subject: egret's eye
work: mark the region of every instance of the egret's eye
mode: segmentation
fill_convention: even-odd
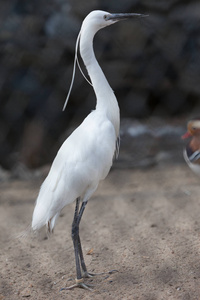
[[[106,20],[108,20],[108,15],[104,15],[104,20],[108,21]]]

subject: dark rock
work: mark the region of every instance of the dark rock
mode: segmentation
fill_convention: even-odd
[[[95,106],[95,97],[94,93],[77,69],[74,85],[66,111],[62,114],[62,109],[71,80],[74,56],[75,42],[83,19],[91,10],[102,9],[113,12],[136,12],[148,14],[149,17],[123,22],[99,32],[94,41],[95,52],[109,82],[118,97],[122,117],[139,118],[146,118],[158,115],[162,117],[176,117],[182,114],[195,114],[198,110],[200,91],[200,62],[199,41],[200,31],[199,26],[200,6],[199,2],[194,0],[189,2],[177,0],[162,1],[132,0],[126,0],[122,2],[99,0],[90,0],[83,2],[76,0],[60,0],[44,1],[18,0],[16,1],[2,1],[0,5],[0,53],[1,57],[0,80],[0,164],[7,168],[11,168],[19,160],[30,167],[36,167],[52,159],[59,146],[66,128],[76,127]],[[28,136],[32,134],[31,124],[36,124],[41,124],[41,130],[37,128],[38,136],[43,132],[43,138],[35,142],[35,147],[30,146]],[[83,65],[83,71],[87,74]]]

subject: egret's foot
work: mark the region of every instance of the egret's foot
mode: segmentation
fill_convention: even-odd
[[[86,278],[90,278],[95,276],[109,274],[110,275],[114,273],[118,272],[118,270],[112,270],[107,272],[95,273],[87,272],[87,271],[83,273],[83,277]]]
[[[60,291],[65,290],[70,290],[76,288],[81,288],[91,291],[93,291],[93,288],[92,290],[93,285],[87,284],[86,285],[83,281],[83,278],[79,279],[76,279],[76,283],[68,287],[62,288],[61,287]]]

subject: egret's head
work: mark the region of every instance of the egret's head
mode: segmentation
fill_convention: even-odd
[[[83,21],[88,23],[88,25],[92,26],[97,30],[101,29],[102,28],[113,24],[121,20],[123,20],[136,17],[144,17],[145,15],[133,13],[112,13],[114,14],[105,11],[95,10],[96,11],[92,11],[85,19],[85,20]]]

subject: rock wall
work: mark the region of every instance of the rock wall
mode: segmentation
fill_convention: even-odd
[[[122,118],[147,118],[153,116],[169,117],[187,114],[198,114],[200,90],[200,29],[199,25],[200,17],[200,1],[162,0],[158,1],[136,0],[111,1],[99,0],[47,0],[12,0],[8,1],[2,0],[0,4],[0,51],[1,55],[0,80],[0,162],[4,167],[11,168],[18,160],[30,167],[36,167],[52,159],[60,143],[68,133],[64,131],[81,121],[95,105],[95,100],[93,92],[78,70],[68,107],[63,114],[62,109],[71,80],[75,42],[83,19],[92,9],[101,9],[113,12],[136,12],[148,14],[147,18],[137,19],[116,24],[99,32],[94,44],[96,55],[119,101]]]

